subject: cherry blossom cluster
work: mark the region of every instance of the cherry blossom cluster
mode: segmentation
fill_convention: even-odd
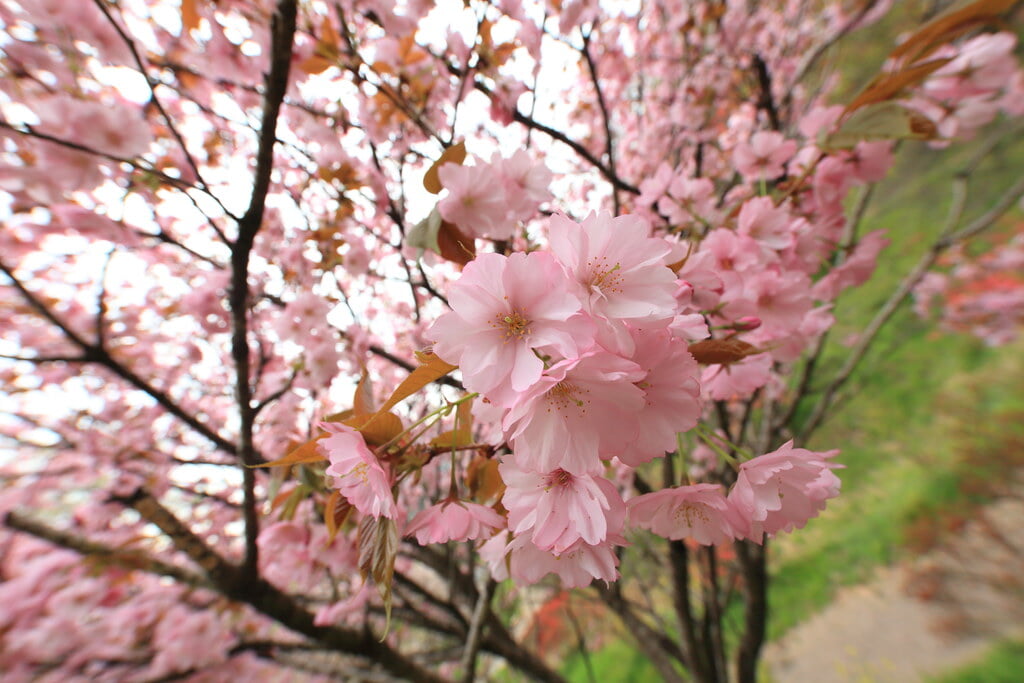
[[[909,104],[935,122],[942,140],[969,139],[980,128],[992,122],[1001,111],[1013,116],[1024,115],[1024,75],[1014,54],[1018,36],[1008,32],[980,34],[958,45],[946,45],[928,57],[929,60],[946,59],[950,60],[931,75],[914,94]]]
[[[518,150],[510,157],[504,158],[496,154],[489,163],[479,163],[473,167],[456,164],[443,164],[438,170],[439,180],[448,193],[438,204],[438,211],[443,219],[458,226],[472,237],[505,240],[513,238],[516,225],[535,216],[538,205],[552,197],[548,188],[552,175],[545,165],[535,163],[525,150]]]
[[[646,219],[602,213],[589,215],[581,224],[556,214],[549,226],[550,251],[481,255],[468,264],[448,295],[453,310],[441,316],[428,332],[438,356],[460,366],[466,388],[483,396],[482,414],[492,416],[511,451],[500,464],[507,522],[486,507],[450,498],[420,514],[406,531],[424,543],[492,537],[483,547],[498,577],[507,557],[512,577],[528,583],[554,571],[570,586],[617,578],[614,546],[624,544],[627,507],[619,487],[606,473],[624,472],[678,448],[677,435],[693,428],[701,414],[699,366],[687,350],[687,340],[708,335],[701,314],[691,312],[694,287],[668,267],[686,253],[677,242],[651,236]],[[633,499],[629,504],[637,510],[633,524],[673,538],[691,537],[710,544],[741,536],[754,539],[805,523],[839,488],[826,456],[788,447],[744,464],[729,499],[718,485],[683,487]],[[332,460],[327,472],[358,509],[370,515],[392,517],[395,513],[385,468],[351,428],[331,426],[333,434],[321,444]],[[765,486],[790,492],[788,503],[765,501],[751,492]],[[492,533],[507,526],[508,535]]]
[[[801,526],[839,491],[831,456],[783,443],[793,424],[772,424],[770,405],[795,408],[792,370],[833,324],[833,302],[870,276],[887,239],[846,219],[852,192],[884,178],[910,110],[934,122],[937,145],[968,136],[999,115],[1024,115],[1024,84],[1011,33],[956,34],[927,58],[950,61],[876,105],[878,129],[851,126],[851,111],[824,105],[835,81],[817,81],[819,48],[878,18],[893,2],[866,3],[623,3],[620,9],[591,2],[360,0],[356,3],[295,2],[299,18],[291,54],[274,61],[279,0],[137,0],[118,2],[0,1],[0,214],[0,298],[5,322],[0,369],[0,436],[14,455],[0,464],[0,514],[24,512],[50,533],[0,530],[0,660],[13,678],[294,678],[251,653],[297,641],[227,592],[189,586],[205,565],[185,560],[180,541],[109,498],[144,489],[230,565],[251,564],[320,626],[366,626],[381,609],[361,556],[388,555],[361,524],[367,521],[421,543],[478,541],[494,575],[528,583],[554,572],[569,586],[616,578],[619,547],[638,529],[700,545],[763,537]],[[380,392],[404,381],[416,351],[432,343],[474,393],[472,446],[451,453],[407,438],[388,448],[329,416],[349,409],[347,381],[366,373]],[[956,251],[950,271],[926,280],[917,292],[938,295],[948,324],[1002,344],[1020,329],[1022,244],[1014,238],[977,262]],[[457,260],[410,244],[419,195],[408,190],[440,149],[461,135],[471,148],[520,149],[508,158],[438,166],[437,222],[458,226]],[[318,424],[327,466],[255,469],[237,455],[251,446],[251,462],[272,461],[312,438]],[[498,471],[498,493],[468,500],[468,456]],[[274,128],[263,131],[272,65],[292,64]],[[656,460],[669,452],[677,478],[640,495]],[[430,386],[391,416],[402,422],[450,391]],[[241,262],[241,223],[266,201],[246,263]],[[772,433],[755,447],[741,428],[746,409]],[[356,512],[326,530],[327,495]],[[98,550],[98,563],[52,547],[69,539]],[[589,218],[536,218],[557,193],[558,206]],[[411,567],[396,538],[388,557],[400,573]],[[261,155],[273,162],[260,184],[254,166]],[[538,164],[525,149],[553,151]],[[246,283],[244,306],[228,301]]]

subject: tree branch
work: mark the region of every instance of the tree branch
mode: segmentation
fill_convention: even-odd
[[[236,399],[239,411],[240,425],[237,452],[242,469],[244,496],[245,543],[246,549],[243,571],[246,580],[254,580],[258,573],[258,543],[259,523],[255,490],[255,471],[251,468],[257,464],[253,442],[253,434],[257,408],[253,403],[253,388],[251,382],[248,314],[249,310],[249,262],[256,236],[261,227],[272,175],[278,117],[287,88],[297,15],[297,0],[279,0],[271,20],[271,39],[270,70],[266,78],[263,107],[252,193],[247,210],[238,222],[238,236],[231,246],[231,282],[229,296],[232,332],[232,356],[236,370]]]
[[[184,568],[167,563],[140,551],[112,548],[59,529],[55,528],[15,511],[9,511],[4,518],[4,525],[13,530],[23,532],[49,542],[60,547],[77,552],[87,557],[98,558],[127,569],[144,571],[149,573],[168,577],[197,588],[208,588],[212,585],[204,578]]]
[[[485,623],[485,617],[489,611],[490,603],[493,598],[497,584],[492,578],[488,577],[484,588],[480,593],[473,611],[469,629],[461,660],[461,664],[464,672],[463,677],[464,683],[472,683],[475,679],[475,675],[478,655],[482,641],[481,637]]]
[[[744,629],[736,655],[737,680],[741,683],[752,683],[756,681],[758,659],[764,642],[767,618],[767,578],[766,565],[767,545],[759,545],[746,541],[736,541],[734,545],[743,578],[743,587],[745,596],[744,609]]]
[[[618,177],[614,149],[614,141],[611,128],[611,116],[599,80],[596,65],[589,50],[591,33],[590,30],[583,35],[583,45],[581,51],[585,59],[601,112],[603,127],[605,135],[605,153],[607,157],[607,166],[612,176]],[[619,188],[612,182],[612,193],[614,214],[619,215],[621,211],[621,205],[619,195]]]
[[[26,361],[47,362],[53,361],[94,363],[105,367],[137,389],[145,393],[165,409],[222,450],[233,455],[237,452],[236,446],[180,406],[164,392],[151,385],[141,377],[112,357],[106,349],[86,340],[58,317],[33,293],[25,287],[10,268],[0,260],[0,271],[10,279],[13,285],[33,309],[62,332],[81,352],[82,356],[48,356],[37,358],[26,357],[17,359]],[[262,463],[263,457],[257,453],[258,458]]]
[[[865,329],[846,361],[825,389],[799,434],[798,439],[803,442],[820,426],[837,393],[861,362],[882,328],[892,317],[941,254],[950,247],[971,237],[990,227],[1024,195],[1024,176],[1020,179],[1003,194],[991,209],[960,230],[956,230],[966,202],[966,175],[959,175],[954,182],[954,197],[945,228],[940,236],[899,284]]]
[[[622,621],[631,634],[639,649],[646,655],[666,683],[683,683],[683,678],[673,659],[679,662],[684,662],[683,655],[665,635],[656,631],[649,626],[636,614],[620,592],[620,585],[617,583],[610,586],[597,585],[596,589],[599,596]]]
[[[403,680],[427,683],[443,683],[441,679],[376,638],[368,629],[357,631],[336,626],[320,627],[315,625],[314,616],[291,597],[258,576],[250,581],[240,567],[233,564],[212,549],[180,520],[143,489],[139,489],[127,496],[113,497],[114,501],[119,502],[134,509],[145,519],[156,526],[168,536],[174,546],[203,568],[213,583],[215,588],[230,599],[245,603],[288,628],[338,651],[360,656],[378,664]]]

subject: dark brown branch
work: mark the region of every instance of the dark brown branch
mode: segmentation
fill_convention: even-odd
[[[314,616],[292,598],[258,576],[250,581],[240,566],[234,565],[211,548],[171,512],[145,491],[140,489],[129,495],[112,499],[136,510],[142,518],[158,527],[171,541],[176,548],[187,555],[207,573],[217,590],[230,599],[245,603],[290,629],[335,650],[363,657],[381,666],[400,679],[428,683],[442,683],[441,679],[377,639],[367,628],[359,631],[340,627],[317,627],[314,622]]]
[[[638,648],[646,655],[660,675],[661,679],[667,683],[683,683],[684,680],[677,666],[677,662],[684,662],[683,654],[666,635],[654,630],[638,616],[620,592],[620,585],[616,583],[609,586],[596,585],[596,589],[599,596],[621,620],[631,634]]]
[[[607,166],[612,176],[618,177],[614,149],[614,140],[611,125],[611,116],[598,77],[597,68],[589,49],[591,33],[587,32],[583,36],[583,46],[581,51],[585,59],[598,102],[602,117],[603,128],[605,136],[605,154],[607,158]],[[619,188],[612,182],[612,193],[614,214],[619,215],[621,211],[621,205],[619,195]]]
[[[16,126],[6,121],[0,120],[0,127],[21,135],[37,139],[105,159],[109,161],[130,166],[134,169],[150,174],[167,184],[182,190],[193,190],[207,192],[202,188],[169,175],[155,168],[139,163],[139,160],[123,157],[100,151],[86,145],[61,138],[39,131],[29,125]]]
[[[781,131],[781,123],[779,113],[773,98],[771,77],[766,63],[760,55],[756,54],[753,57],[753,63],[758,81],[759,91],[758,108],[763,109],[769,118],[769,123],[773,131]]]
[[[743,579],[744,600],[744,629],[736,655],[737,680],[741,683],[752,683],[756,681],[758,660],[765,637],[767,617],[767,595],[766,546],[760,546],[748,541],[738,541],[734,544]]]
[[[279,0],[271,20],[270,70],[266,77],[264,98],[252,192],[246,212],[238,222],[238,236],[231,246],[232,275],[229,296],[232,332],[232,357],[236,370],[236,397],[240,421],[237,453],[242,467],[244,496],[245,544],[246,549],[243,573],[247,580],[253,581],[258,573],[258,543],[259,523],[255,490],[255,472],[252,467],[258,464],[253,443],[253,433],[257,408],[253,403],[253,388],[251,384],[248,313],[249,305],[249,262],[256,236],[262,225],[267,196],[270,187],[278,118],[288,83],[297,14],[297,0]]]

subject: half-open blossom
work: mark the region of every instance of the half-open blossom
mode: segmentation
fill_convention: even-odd
[[[541,550],[531,542],[529,535],[514,537],[505,549],[511,578],[519,584],[534,584],[549,573],[557,574],[564,588],[586,587],[595,579],[611,582],[618,579],[618,558],[615,552],[615,545],[624,545],[624,540],[620,538],[614,543],[591,545],[580,540],[559,554]]]
[[[561,553],[581,539],[588,545],[603,543],[610,533],[620,534],[625,516],[625,507],[617,490],[611,482],[598,475],[574,475],[562,469],[546,473],[531,472],[518,466],[514,457],[506,457],[499,468],[506,487],[502,502],[509,513],[509,528],[517,535],[529,532],[533,543],[542,550]]]
[[[492,253],[482,254],[466,266],[461,277],[450,289],[449,300],[453,310],[441,316],[426,333],[435,342],[434,351],[442,359],[460,366],[466,387],[499,402],[527,389],[539,380],[545,365],[535,352],[549,350],[563,357],[575,356],[580,339],[587,338],[590,327],[582,317],[575,321],[568,322],[580,309],[580,301],[568,291],[568,283],[563,272],[550,254],[543,252],[517,253],[508,257]]]
[[[803,527],[809,519],[816,516],[825,506],[827,500],[839,494],[840,480],[831,470],[840,466],[825,460],[838,454],[838,450],[815,452],[800,448],[794,448],[791,440],[772,453],[759,456],[742,464],[735,484],[727,499],[734,514],[733,523],[740,535],[753,541],[760,543],[766,533],[771,536],[779,532]]]
[[[812,295],[817,299],[827,301],[833,301],[840,292],[850,287],[857,286],[867,281],[874,271],[879,253],[889,244],[889,240],[885,238],[883,230],[877,230],[866,235],[860,240],[854,250],[843,263],[828,273],[816,283],[812,289]]]
[[[729,505],[720,485],[712,484],[698,484],[666,489],[632,498],[627,504],[631,526],[652,530],[657,535],[672,540],[691,538],[702,545],[715,545],[731,539],[735,536],[729,514]]]
[[[338,423],[322,423],[320,427],[331,435],[318,443],[318,448],[329,457],[330,464],[324,473],[332,478],[330,483],[361,513],[376,517],[396,518],[397,509],[391,490],[390,476],[371,449],[367,445],[361,433],[351,427]]]
[[[495,530],[505,526],[504,519],[491,508],[471,502],[449,499],[429,507],[417,514],[410,522],[405,531],[405,536],[414,536],[421,545],[451,541],[460,541],[473,540],[491,536]]]

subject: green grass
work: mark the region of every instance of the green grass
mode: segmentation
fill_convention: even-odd
[[[659,679],[658,673],[642,653],[623,640],[615,640],[599,650],[589,654],[593,675],[589,672],[584,657],[578,653],[571,655],[562,670],[562,674],[572,683],[605,683],[633,681],[654,681]]]
[[[929,683],[1019,683],[1024,675],[1024,641],[1005,641],[997,645],[978,661],[942,676],[929,679]]]

